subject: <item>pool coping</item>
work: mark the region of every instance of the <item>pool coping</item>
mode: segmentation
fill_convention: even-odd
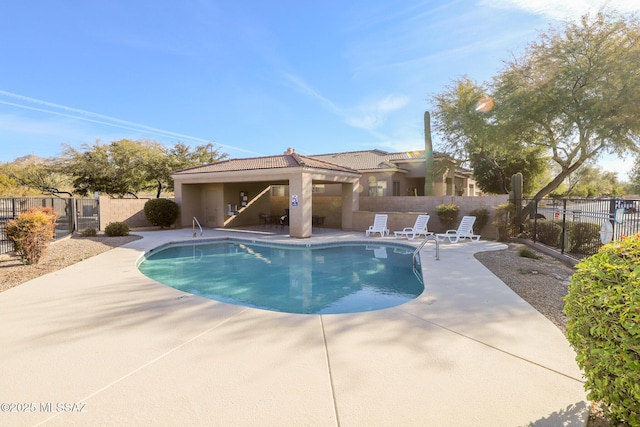
[[[283,313],[240,307],[188,295],[148,279],[134,267],[142,252],[168,241],[194,240],[190,229],[138,233],[144,238],[0,293],[0,321],[4,328],[0,341],[0,372],[5,386],[0,391],[0,402],[33,402],[39,411],[28,413],[0,412],[0,423],[15,425],[173,424],[208,425],[445,425],[586,425],[588,409],[581,373],[575,362],[575,353],[555,326],[512,291],[473,257],[474,252],[504,248],[500,243],[484,241],[440,245],[440,261],[432,259],[433,246],[427,245],[420,253],[425,290],[421,296],[398,307],[363,313],[315,315]],[[307,241],[354,240],[374,243],[398,241],[395,237],[365,237],[359,233],[325,233]],[[84,403],[83,411],[46,412],[46,402]],[[261,239],[294,242],[285,235],[264,235]],[[207,236],[233,236],[229,231],[207,230]]]

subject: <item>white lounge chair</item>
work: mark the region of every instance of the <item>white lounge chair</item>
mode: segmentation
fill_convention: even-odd
[[[413,227],[406,227],[401,231],[394,231],[395,237],[405,237],[409,240],[414,240],[418,236],[422,235],[426,236],[432,234],[432,232],[427,231],[427,224],[431,216],[422,214],[418,216]]]
[[[385,234],[389,236],[389,231],[386,225],[387,221],[388,215],[384,214],[376,214],[374,220],[374,224],[370,226],[365,232],[367,237],[372,234],[379,233],[382,238]]]
[[[473,225],[476,219],[476,216],[464,216],[461,221],[457,230],[448,230],[444,233],[437,233],[435,237],[442,241],[448,238],[451,243],[457,243],[461,239],[467,238],[473,241],[479,240],[480,236],[473,234]]]

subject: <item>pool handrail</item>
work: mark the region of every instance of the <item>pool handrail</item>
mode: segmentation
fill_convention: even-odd
[[[439,242],[435,235],[427,235],[420,244],[414,252],[412,258],[414,268],[416,265],[416,259],[420,251],[429,240],[434,240],[436,244],[436,260],[439,260]]]
[[[195,225],[197,224],[200,230],[200,236],[204,235],[203,234],[203,230],[199,222],[195,216],[194,215],[192,223],[193,233],[193,237],[196,237]]]

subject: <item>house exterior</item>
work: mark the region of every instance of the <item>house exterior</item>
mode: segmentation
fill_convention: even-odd
[[[366,196],[424,196],[424,189],[426,169],[425,150],[391,153],[376,149],[371,150],[315,155],[309,157],[354,169],[361,173],[360,184],[362,190],[360,194]],[[472,177],[473,171],[458,167],[453,159],[447,155],[434,153],[433,196],[474,196],[481,195]]]
[[[290,148],[283,155],[228,160],[173,172],[175,200],[182,207],[179,222],[182,227],[191,226],[194,217],[207,227],[234,227],[259,224],[264,218],[285,216],[291,237],[305,238],[311,236],[314,219],[329,217],[329,225],[348,230],[353,229],[353,214],[359,210],[359,195],[378,197],[393,196],[424,195],[425,163],[424,151],[405,153],[389,153],[379,150],[373,150],[310,156],[300,155]],[[434,195],[475,195],[475,183],[471,178],[471,172],[457,167],[450,158],[442,155],[434,158]]]
[[[241,159],[232,159],[211,164],[173,172],[175,201],[181,206],[179,222],[180,226],[190,226],[193,218],[197,218],[205,225],[211,227],[230,227],[256,224],[263,215],[270,216],[285,215],[291,237],[305,238],[311,236],[313,215],[313,185],[326,185],[340,189],[339,203],[340,221],[342,229],[351,229],[353,212],[358,211],[358,185],[361,174],[356,170],[298,154],[289,149],[284,155]],[[272,202],[271,191],[272,186],[287,189],[286,200],[281,209],[275,208]],[[336,215],[338,209],[333,209],[332,213]]]

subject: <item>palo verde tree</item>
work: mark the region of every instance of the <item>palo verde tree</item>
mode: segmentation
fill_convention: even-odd
[[[153,176],[156,183],[156,197],[159,198],[162,190],[173,191],[173,180],[170,175],[172,171],[213,163],[226,159],[228,155],[222,152],[212,143],[196,146],[192,148],[181,142],[177,142],[173,147],[164,150],[161,156],[155,157],[154,162],[148,163],[149,173]]]
[[[480,100],[493,101],[486,94],[488,90],[467,77],[462,77],[446,87],[442,93],[434,95],[432,99],[435,107],[435,128],[444,143],[443,150],[462,162],[466,162],[474,170],[474,178],[482,191],[495,194],[509,194],[512,175],[519,172],[523,174],[524,192],[528,195],[535,178],[543,172],[547,161],[542,150],[537,147],[521,147],[512,136],[504,133],[508,130],[498,122],[495,109],[491,107],[484,108],[478,105]]]
[[[123,198],[128,195],[135,197],[137,193],[149,187],[149,179],[144,167],[145,161],[153,150],[151,146],[145,142],[137,142],[125,139],[107,144],[102,144],[98,142],[91,146],[83,145],[80,151],[66,145],[59,163],[60,170],[71,176],[75,192],[85,196],[96,191],[107,194],[111,197]]]
[[[135,197],[142,191],[156,191],[156,197],[160,197],[163,189],[173,189],[173,183],[170,176],[171,171],[183,168],[205,164],[210,160],[217,161],[227,156],[210,145],[197,146],[194,150],[182,143],[178,143],[170,149],[155,141],[149,140],[132,140],[124,139],[107,144],[96,142],[93,146],[83,145],[81,151],[67,146],[58,162],[59,169],[71,176],[75,192],[84,195],[95,192],[101,192],[113,197],[122,198],[128,195]]]
[[[620,156],[639,151],[640,131],[640,92],[635,89],[640,86],[640,24],[636,16],[623,16],[602,11],[592,16],[586,15],[576,22],[567,22],[559,29],[552,29],[529,45],[522,56],[506,62],[505,69],[494,78],[487,91],[493,95],[495,107],[491,116],[484,118],[480,132],[463,120],[450,119],[439,111],[435,117],[440,120],[437,126],[441,133],[455,129],[462,137],[456,146],[463,149],[470,158],[473,153],[488,151],[508,154],[505,160],[525,150],[537,149],[557,167],[558,171],[532,198],[538,200],[553,191],[571,174],[587,162],[595,160],[604,152]],[[471,114],[468,103],[462,103],[457,114]],[[476,145],[479,139],[486,144],[479,150]],[[483,95],[479,93],[471,93],[478,98]],[[485,125],[492,130],[486,132]],[[524,214],[531,214],[528,208]]]
[[[59,195],[72,196],[71,192],[66,190],[70,189],[71,185],[67,176],[59,172],[53,163],[48,162],[41,164],[30,164],[16,170],[12,176],[19,185],[39,191],[42,194],[60,197]]]
[[[594,17],[583,16],[579,22],[566,22],[561,31],[552,30],[542,36],[538,42],[530,44],[523,56],[508,63],[506,69],[494,80],[495,98],[502,105],[498,111],[501,121],[519,144],[543,149],[560,171],[533,196],[538,201],[559,186],[571,174],[587,162],[595,160],[603,153],[615,154],[621,157],[627,153],[639,151],[640,133],[640,92],[634,89],[640,87],[640,71],[637,65],[640,60],[640,23],[635,16],[624,17],[600,11]]]
[[[579,168],[565,180],[566,190],[564,195],[574,197],[584,197],[609,196],[611,197],[621,195],[624,187],[618,182],[617,172],[603,171],[599,167],[589,164],[585,164]]]

